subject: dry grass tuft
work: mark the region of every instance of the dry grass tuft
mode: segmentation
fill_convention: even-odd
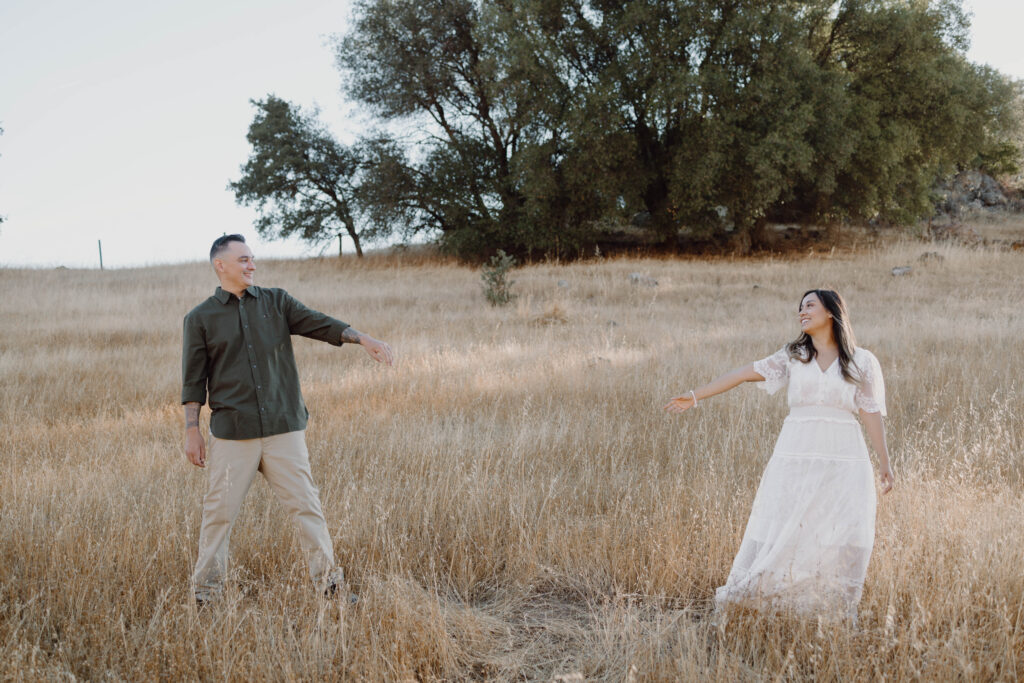
[[[553,325],[559,325],[568,323],[570,319],[568,312],[562,304],[558,302],[550,302],[538,313],[532,313],[528,302],[525,308],[520,308],[520,315],[526,319],[529,325],[541,327]]]
[[[206,265],[107,271],[0,270],[0,469],[0,678],[7,680],[121,679],[330,680],[537,679],[541,680],[1008,679],[1024,677],[1024,535],[1023,310],[1012,295],[1024,288],[1021,253],[907,242],[869,251],[781,259],[629,260],[534,265],[516,271],[519,306],[495,310],[481,300],[478,271],[411,253],[376,258],[262,263],[258,278],[394,344],[401,361],[391,370],[375,365],[360,350],[296,341],[305,395],[313,416],[307,441],[339,558],[363,601],[351,609],[312,596],[294,531],[263,483],[254,485],[233,534],[233,579],[225,601],[198,615],[191,605],[187,580],[195,554],[204,475],[184,460],[179,388],[181,317],[216,285]],[[708,601],[726,576],[785,406],[747,386],[676,418],[659,411],[666,399],[739,363],[766,356],[795,334],[796,301],[805,288],[832,285],[847,296],[860,343],[876,352],[886,369],[890,400],[889,436],[899,488],[880,502],[876,544],[857,628],[749,613],[715,624]],[[658,286],[632,287],[629,273],[648,272]],[[914,263],[913,275],[894,279],[890,270]]]

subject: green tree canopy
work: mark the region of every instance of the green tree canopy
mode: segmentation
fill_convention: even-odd
[[[363,223],[360,196],[360,179],[365,169],[359,146],[347,147],[339,143],[317,119],[315,113],[309,113],[270,94],[266,99],[252,102],[257,112],[247,135],[252,151],[239,180],[229,183],[239,204],[254,206],[260,214],[255,227],[261,235],[268,237],[285,237],[295,235],[308,242],[321,243],[334,239],[346,234],[352,239],[358,256],[362,256],[362,241],[383,237],[388,232],[384,224]]]
[[[524,219],[527,199],[519,166],[524,150],[534,142],[543,126],[540,94],[531,89],[532,81],[522,71],[524,64],[510,56],[508,13],[498,6],[463,0],[386,0],[358,4],[354,30],[336,41],[339,64],[347,74],[348,92],[386,121],[398,121],[415,130],[415,145],[388,143],[392,174],[380,177],[409,191],[395,193],[394,216],[403,216],[414,229],[437,229],[450,247],[463,252],[480,251],[495,242],[525,249],[534,244],[545,248],[550,231]]]
[[[759,0],[527,0],[361,0],[351,32],[336,39],[336,55],[350,95],[371,108],[381,121],[415,133],[380,143],[387,170],[376,175],[375,214],[415,231],[437,230],[444,244],[469,255],[495,251],[568,253],[597,239],[597,225],[641,217],[656,237],[672,245],[682,231],[748,249],[766,243],[768,220],[824,221],[876,218],[905,223],[931,211],[931,190],[938,176],[973,165],[999,166],[1018,155],[1013,145],[1015,85],[991,70],[970,64],[964,56],[968,23],[957,1],[811,0],[766,3]]]

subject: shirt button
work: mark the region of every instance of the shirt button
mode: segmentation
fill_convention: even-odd
[[[254,368],[255,370],[256,366],[255,363],[254,365],[253,363],[252,368]]]

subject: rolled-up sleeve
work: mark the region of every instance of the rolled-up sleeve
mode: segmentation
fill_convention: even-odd
[[[205,404],[207,396],[208,362],[205,335],[202,329],[191,316],[185,316],[183,330],[182,375],[182,389],[181,400],[183,404],[193,402]]]
[[[342,345],[341,334],[351,325],[309,308],[287,293],[282,291],[283,296],[282,307],[286,316],[290,333],[329,343],[338,346]]]

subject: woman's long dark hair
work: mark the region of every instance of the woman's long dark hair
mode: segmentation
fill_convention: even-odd
[[[825,289],[812,289],[804,293],[800,299],[801,305],[808,294],[815,294],[831,315],[833,336],[838,348],[838,357],[841,374],[847,381],[857,384],[861,380],[853,360],[856,342],[844,299],[836,291]],[[797,339],[787,345],[787,351],[792,358],[808,363],[818,354],[808,333],[802,333]]]

